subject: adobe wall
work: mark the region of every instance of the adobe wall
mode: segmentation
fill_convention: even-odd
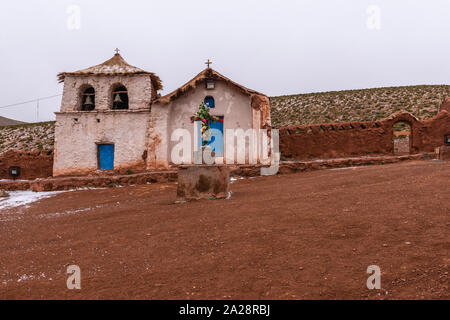
[[[16,179],[24,180],[40,178],[46,178],[52,176],[53,158],[53,150],[29,151],[10,150],[0,155],[0,179],[13,179],[9,174],[9,168],[12,166],[19,166],[21,169],[21,175]]]
[[[444,144],[444,135],[450,132],[450,113],[444,110],[430,120],[420,121],[407,112],[401,112],[394,114],[390,117],[379,121],[367,122],[352,122],[321,124],[306,126],[292,126],[280,128],[280,150],[282,159],[295,160],[337,158],[355,156],[394,154],[393,137],[393,125],[400,121],[409,123],[412,131],[411,140],[411,153],[430,152]]]
[[[129,110],[149,109],[149,105],[153,97],[151,79],[150,75],[116,76],[101,76],[97,75],[85,76],[80,76],[66,75],[64,82],[63,96],[62,98],[60,112],[67,112],[76,111],[81,109],[81,99],[83,89],[92,86],[95,90],[95,110],[107,110],[112,108],[113,102],[112,91],[117,84],[123,85],[127,88],[129,101]]]
[[[422,121],[418,121],[413,128],[413,152],[432,152],[436,147],[440,147],[444,145],[444,138],[446,134],[450,134],[450,112],[443,110],[437,115],[431,119]]]
[[[100,112],[93,111],[87,112],[74,112],[56,113],[55,144],[55,150],[53,176],[98,174],[98,167],[97,144],[114,144],[114,172],[123,173],[129,170],[134,173],[144,171],[146,167],[147,134],[150,121],[150,110],[144,111],[120,110],[113,110]]]
[[[444,110],[450,113],[450,97],[446,97],[442,103],[440,107],[440,111],[444,111]]]
[[[199,86],[190,90],[175,100],[167,104],[156,103],[152,104],[151,127],[149,136],[148,169],[168,167],[171,162],[171,154],[173,147],[180,143],[177,141],[171,141],[171,134],[177,129],[184,129],[188,130],[191,136],[191,144],[192,160],[194,159],[193,154],[194,150],[197,146],[197,123],[192,124],[190,120],[193,115],[198,111],[199,106],[204,100],[206,96],[212,96],[215,101],[215,108],[210,109],[211,115],[224,116],[224,151],[223,159],[217,161],[220,163],[227,163],[227,157],[233,158],[227,154],[226,146],[227,141],[226,132],[227,129],[236,129],[240,128],[245,131],[254,128],[261,128],[262,125],[270,124],[270,115],[267,115],[269,103],[267,97],[250,97],[244,94],[222,81],[216,81],[215,90],[208,90],[203,86]],[[247,156],[248,159],[248,148],[246,148]]]

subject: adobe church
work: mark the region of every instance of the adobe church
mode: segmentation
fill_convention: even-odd
[[[181,128],[189,131],[191,136],[192,153],[201,143],[198,132],[201,126],[196,122],[192,123],[191,118],[198,110],[200,104],[204,102],[209,105],[211,114],[224,119],[215,127],[223,133],[227,129],[269,129],[271,124],[269,100],[267,96],[239,85],[210,68],[208,60],[208,67],[187,83],[173,92],[161,97],[157,92],[163,88],[160,78],[152,72],[148,72],[128,64],[118,52],[112,58],[99,65],[73,72],[65,72],[58,74],[59,81],[64,83],[64,87],[60,112],[56,112],[55,146],[53,176],[141,172],[152,170],[167,169],[172,163],[171,150],[178,143],[170,138],[174,130]],[[227,149],[223,147],[226,142],[226,134],[216,137],[215,149],[216,163],[233,162],[234,155],[226,155]],[[252,155],[259,160],[259,153]]]

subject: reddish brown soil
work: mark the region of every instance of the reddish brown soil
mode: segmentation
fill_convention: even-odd
[[[230,200],[203,201],[175,204],[176,184],[157,184],[100,190],[67,192],[26,207],[0,211],[0,298],[93,299],[125,298],[166,299],[306,299],[368,299],[418,298],[450,299],[448,287],[450,236],[450,162],[428,161],[414,161],[398,164],[322,171],[240,180],[232,184],[233,195]],[[66,288],[66,269],[71,263],[81,266],[82,290],[72,292]],[[376,264],[382,271],[381,290],[370,291],[366,288],[367,266]],[[24,275],[33,275],[35,279],[25,279]]]

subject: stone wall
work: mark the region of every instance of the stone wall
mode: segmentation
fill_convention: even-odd
[[[446,145],[440,147],[440,160],[450,160],[450,146]]]
[[[385,155],[394,154],[393,125],[398,122],[407,122],[411,127],[411,153],[433,152],[435,148],[444,144],[444,135],[450,133],[450,113],[444,110],[431,119],[422,121],[418,120],[408,112],[400,112],[380,121],[368,122],[354,122],[322,124],[306,126],[293,126],[280,128],[280,150],[282,159],[292,160],[336,158],[371,155]]]
[[[65,177],[38,179],[31,181],[22,180],[12,181],[0,181],[0,190],[14,191],[19,190],[31,190],[35,192],[69,190],[79,188],[98,188],[113,187],[125,185],[133,185],[155,183],[160,183],[175,182],[177,179],[177,171],[165,171],[163,172],[151,172],[128,175],[98,176],[90,177]]]

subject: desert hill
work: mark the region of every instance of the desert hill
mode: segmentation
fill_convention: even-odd
[[[19,124],[23,124],[24,122],[19,121],[15,120],[0,116],[0,127],[2,126],[15,125]]]
[[[0,127],[0,154],[1,154],[11,149],[15,149],[27,151],[49,149],[53,148],[54,138],[55,122],[42,122],[40,123],[36,123],[13,125]]]
[[[438,108],[445,97],[450,95],[450,85],[422,85],[418,86],[391,87],[368,89],[327,92],[281,96],[271,98],[271,108],[272,126],[277,127],[292,125],[301,125],[336,122],[355,121],[372,121],[381,119],[401,110],[405,110],[411,113],[419,119],[428,119],[437,114]]]

